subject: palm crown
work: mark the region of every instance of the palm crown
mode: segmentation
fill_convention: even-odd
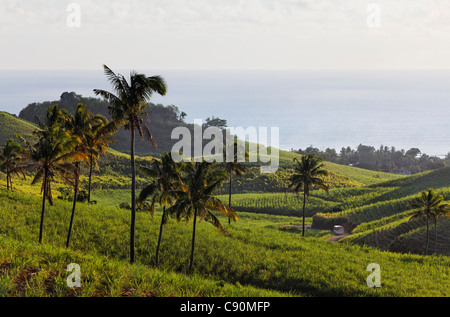
[[[104,72],[113,87],[115,94],[101,89],[95,89],[94,93],[103,97],[109,104],[108,110],[113,120],[122,123],[126,129],[137,129],[142,139],[145,135],[155,147],[157,144],[141,116],[148,118],[146,111],[148,101],[155,92],[161,95],[165,95],[167,91],[166,83],[162,77],[158,76],[147,77],[143,74],[139,74],[134,71],[130,73],[130,82],[121,74],[116,74],[104,64]]]

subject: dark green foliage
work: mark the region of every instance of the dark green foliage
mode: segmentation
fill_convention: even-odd
[[[403,174],[411,174],[420,173],[425,171],[438,169],[446,166],[450,163],[449,156],[443,159],[436,156],[430,156],[422,152],[417,148],[412,148],[407,151],[403,150],[398,150],[394,147],[389,147],[381,145],[379,149],[375,149],[375,147],[360,144],[356,150],[349,147],[341,149],[338,154],[335,149],[326,148],[325,152],[311,146],[303,150],[301,149],[295,152],[303,155],[314,154],[322,157],[327,161],[345,165],[349,165],[370,170]]]
[[[212,118],[207,118],[205,123],[203,125],[204,128],[213,127],[217,127],[223,129],[227,127],[227,120],[222,119],[212,116]]]
[[[148,128],[151,134],[157,136],[158,150],[143,142],[136,142],[136,153],[139,155],[158,155],[163,152],[170,151],[175,141],[171,140],[171,133],[174,128],[180,126],[185,126],[192,130],[194,126],[183,122],[186,114],[182,112],[175,105],[164,106],[160,104],[154,104],[150,102],[146,102],[145,111],[151,119],[151,123]],[[95,114],[99,114],[111,121],[111,116],[108,111],[108,102],[99,98],[83,97],[74,93],[64,93],[59,100],[40,103],[34,103],[29,105],[20,112],[19,117],[33,123],[37,123],[39,118],[42,120],[45,116],[47,109],[54,104],[59,104],[60,108],[65,109],[70,113],[74,114],[79,103],[85,104],[88,110]],[[130,141],[130,134],[122,126],[114,136],[117,141],[110,146],[119,152],[130,153],[129,145]],[[22,120],[18,119],[16,121],[22,121],[26,124],[31,125]],[[0,139],[2,136],[0,125]]]
[[[22,175],[25,179],[25,169],[20,165],[24,160],[23,155],[24,149],[18,144],[11,139],[7,141],[7,142],[3,148],[0,148],[0,170],[6,174],[7,184],[7,190],[13,190],[12,178],[14,175],[18,176]]]

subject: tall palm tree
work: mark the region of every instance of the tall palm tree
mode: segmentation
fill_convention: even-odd
[[[450,217],[450,204],[441,204],[437,210],[436,209],[432,216],[432,217],[434,221],[435,235],[435,240],[434,251],[436,254],[437,248],[437,223],[440,217]]]
[[[183,186],[181,178],[181,170],[182,162],[178,163],[174,162],[170,153],[163,153],[160,160],[154,159],[149,167],[139,166],[140,171],[153,180],[152,182],[141,191],[138,200],[138,204],[144,204],[148,198],[152,199],[149,208],[152,214],[155,212],[155,204],[163,205],[163,212],[161,220],[158,240],[155,259],[155,266],[158,267],[159,261],[159,254],[162,236],[163,228],[167,221],[166,207],[170,207],[174,201],[173,191],[182,190]]]
[[[432,188],[427,191],[422,191],[419,196],[415,198],[409,207],[413,211],[407,216],[411,216],[410,220],[416,220],[425,217],[426,219],[426,247],[425,254],[428,254],[429,240],[429,218],[435,218],[437,214],[439,214],[445,210],[445,204],[443,203],[444,197],[441,195],[436,193]]]
[[[229,162],[227,162],[226,157],[226,148],[224,148],[224,168],[227,173],[229,176],[229,207],[231,208],[232,185],[232,178],[233,172],[237,177],[241,178],[246,173],[248,169],[242,164],[238,161],[238,144],[235,140],[234,145],[234,157],[233,161]],[[249,159],[249,155],[248,151],[245,151],[245,159]],[[231,225],[231,221],[230,217],[228,221]]]
[[[167,91],[167,87],[163,78],[159,76],[147,77],[146,75],[137,73],[133,70],[130,74],[130,81],[128,82],[124,75],[116,74],[104,64],[104,71],[110,83],[112,84],[114,93],[98,89],[94,90],[95,94],[103,97],[109,104],[108,109],[113,121],[115,121],[131,131],[131,140],[130,144],[132,183],[131,194],[131,215],[130,238],[130,263],[135,263],[135,233],[136,211],[136,177],[135,154],[135,134],[137,130],[143,141],[145,135],[156,148],[157,144],[145,123],[144,124],[143,115],[149,120],[147,113],[145,111],[148,105],[148,101],[155,92],[161,95],[165,95]]]
[[[49,204],[53,206],[53,201],[51,189],[51,183],[55,181],[55,176],[58,175],[67,183],[73,186],[74,182],[75,167],[71,162],[80,160],[80,153],[74,149],[80,142],[79,137],[72,135],[64,129],[64,117],[65,113],[56,105],[49,108],[45,122],[39,122],[40,129],[34,130],[34,135],[37,136],[37,143],[31,144],[22,137],[19,136],[25,144],[25,153],[26,157],[30,162],[23,167],[35,171],[35,177],[33,178],[32,185],[42,181],[41,191],[43,195],[42,198],[42,205],[39,238],[39,243],[42,243],[45,203],[47,199]]]
[[[18,176],[22,175],[25,180],[25,172],[24,168],[20,165],[23,161],[23,148],[17,143],[10,139],[6,144],[0,151],[0,170],[6,174],[7,186],[7,190],[13,190],[12,178],[14,174]]]
[[[88,203],[91,203],[91,192],[92,174],[94,166],[98,168],[98,160],[101,154],[105,153],[108,149],[110,143],[116,142],[117,141],[110,136],[117,132],[118,128],[117,124],[114,122],[109,122],[105,117],[101,116],[101,118],[93,127],[91,133],[87,137],[86,143],[87,151],[89,158],[89,168],[88,191]]]
[[[227,173],[223,170],[219,164],[203,161],[201,162],[189,162],[184,164],[184,176],[183,180],[186,187],[184,190],[173,191],[177,198],[176,203],[167,209],[167,213],[177,218],[178,222],[183,219],[187,222],[193,220],[192,246],[190,259],[189,272],[192,272],[194,260],[196,230],[197,218],[207,221],[214,225],[221,233],[227,234],[219,220],[211,211],[219,211],[236,222],[238,218],[236,212],[214,196],[219,192],[222,185],[227,179]]]
[[[67,114],[65,120],[65,128],[72,136],[76,136],[81,140],[74,150],[79,152],[79,158],[83,160],[87,165],[87,157],[88,151],[87,146],[88,138],[92,133],[93,127],[102,121],[103,116],[99,115],[93,115],[91,111],[88,110],[84,104],[78,104],[77,108],[74,115],[70,114]],[[74,176],[74,185],[73,204],[69,228],[66,243],[66,247],[69,247],[75,213],[78,197],[80,178],[81,171],[80,166],[81,161],[77,161],[73,163],[75,167]]]
[[[300,191],[303,191],[303,214],[302,212],[303,221],[302,236],[305,236],[305,215],[306,201],[310,199],[310,192],[312,188],[316,187],[324,190],[328,192],[329,189],[324,180],[323,177],[328,175],[328,172],[324,169],[323,159],[313,154],[310,154],[306,156],[302,156],[301,161],[294,157],[294,175],[290,178],[290,182],[288,186],[287,191],[293,190],[294,193],[298,195]]]

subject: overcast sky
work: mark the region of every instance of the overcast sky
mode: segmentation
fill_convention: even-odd
[[[73,17],[74,11],[67,12],[68,5],[73,1],[50,0],[0,0],[0,69],[99,69],[104,63],[115,69],[393,69],[450,69],[450,0],[440,0],[229,0],[84,0],[74,1],[80,8],[80,27],[69,27],[66,19]],[[377,28],[369,27],[366,20],[373,12],[367,12],[369,3],[379,4],[381,26]]]

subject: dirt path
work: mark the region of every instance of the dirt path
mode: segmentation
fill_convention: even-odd
[[[326,241],[333,242],[337,242],[346,237],[350,235],[347,233],[342,234],[344,235],[334,235],[326,239]],[[306,224],[305,226],[305,230],[313,230],[315,229],[311,229],[311,225],[310,224]],[[296,227],[294,228],[302,229],[302,225],[291,225],[291,227]]]
[[[327,239],[327,241],[332,242],[337,242],[343,238],[348,236],[350,234],[345,234],[341,235],[333,236]]]

